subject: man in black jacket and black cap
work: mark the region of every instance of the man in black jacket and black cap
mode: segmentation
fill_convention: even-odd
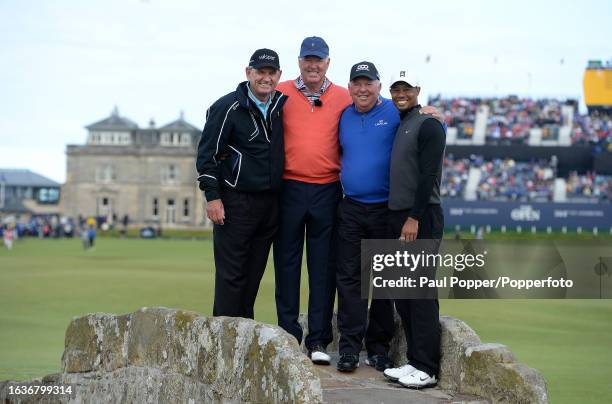
[[[209,108],[201,139],[198,146],[196,166],[198,173],[199,188],[205,192],[207,217],[214,223],[215,293],[213,315],[254,318],[253,308],[260,282],[266,266],[270,248],[278,225],[278,197],[284,166],[284,151],[282,109],[286,97],[275,89],[281,75],[278,53],[269,49],[258,49],[251,57],[246,70],[247,81],[240,83],[236,90],[219,99]]]

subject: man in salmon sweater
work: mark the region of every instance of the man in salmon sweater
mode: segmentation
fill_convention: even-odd
[[[335,294],[335,254],[333,237],[337,205],[342,197],[342,189],[339,181],[340,153],[338,138],[338,125],[341,112],[352,102],[347,90],[332,83],[325,75],[330,63],[328,44],[320,37],[307,37],[302,43],[298,60],[300,71],[298,78],[280,83],[276,89],[289,96],[284,106],[285,166],[280,205],[279,229],[274,244],[274,255],[276,286],[276,305],[279,325],[301,342],[304,333],[298,322],[302,257],[305,236],[306,244],[309,290],[308,315],[308,334],[305,341],[311,360],[318,364],[330,364],[330,358],[325,349],[333,339],[331,324]]]

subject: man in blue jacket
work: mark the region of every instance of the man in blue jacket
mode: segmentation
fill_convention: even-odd
[[[388,220],[389,180],[391,155],[394,141],[400,121],[398,109],[390,100],[380,97],[381,84],[379,74],[373,63],[365,61],[356,64],[351,68],[349,90],[353,104],[346,108],[341,117],[339,128],[340,145],[342,149],[341,168],[341,181],[345,195],[338,208],[338,263],[337,270],[339,347],[340,359],[337,365],[338,370],[348,372],[355,370],[359,365],[359,356],[364,338],[367,352],[366,364],[382,371],[393,366],[388,356],[389,345],[394,333],[393,304],[391,300],[372,300],[368,313],[368,300],[361,297],[361,269],[360,256],[362,239],[380,239],[389,237]],[[435,107],[425,107],[416,112],[432,115],[438,119],[441,115]]]
[[[391,300],[373,300],[370,307],[367,334],[366,325],[368,318],[368,300],[361,297],[360,248],[362,239],[387,238],[387,206],[389,187],[390,154],[399,120],[398,111],[390,100],[380,97],[381,85],[378,72],[374,64],[365,61],[356,64],[351,68],[349,90],[354,103],[342,113],[339,130],[340,144],[342,149],[341,170],[341,181],[345,196],[338,209],[338,266],[337,270],[339,347],[340,359],[337,365],[339,371],[352,372],[359,364],[359,354],[364,336],[368,355],[367,363],[381,371],[392,365],[387,355],[393,331],[393,308]]]

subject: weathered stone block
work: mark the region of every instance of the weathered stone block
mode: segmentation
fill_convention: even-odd
[[[125,316],[94,314],[73,320],[67,330],[62,379],[79,385],[79,397],[85,401],[106,402],[187,402],[191,400],[217,402],[321,402],[320,382],[310,362],[300,351],[296,341],[280,328],[241,318],[217,317],[205,317],[193,312],[159,308],[144,308]]]

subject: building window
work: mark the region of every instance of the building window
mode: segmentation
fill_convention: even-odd
[[[183,204],[183,217],[189,217],[190,213],[189,208],[189,199],[184,199]]]
[[[176,212],[175,201],[172,197],[167,200],[166,211],[166,222],[170,224],[172,224],[176,222]]]
[[[111,165],[102,165],[97,167],[96,168],[95,179],[97,183],[111,183],[115,181],[116,177],[114,167]]]
[[[114,133],[92,131],[91,133],[90,131],[90,139],[89,143],[92,144],[99,145],[103,145],[112,144],[113,137]],[[127,134],[128,136],[129,138],[129,134]]]
[[[38,191],[37,202],[43,204],[55,204],[59,202],[59,189],[55,188],[40,188]]]
[[[129,133],[122,133],[120,136],[120,141],[119,143],[123,145],[129,145],[131,142],[131,138]]]
[[[176,146],[178,143],[178,137],[176,133],[162,133],[161,138],[161,144],[164,146]]]
[[[162,182],[165,183],[172,183],[176,181],[178,179],[179,175],[178,167],[174,164],[170,164],[162,168],[161,174]]]
[[[155,218],[157,218],[159,214],[159,202],[158,198],[153,198],[152,209],[152,216]]]
[[[185,133],[181,134],[181,142],[180,140],[181,146],[187,146],[191,145],[191,137],[189,133]]]
[[[114,213],[113,209],[114,203],[113,204],[113,199],[109,197],[98,197],[97,200],[97,205],[96,214],[97,216],[112,217],[113,212]]]
[[[89,135],[89,143],[97,145],[127,145],[131,144],[131,136],[129,132],[98,132],[92,131]]]
[[[165,132],[161,134],[160,141],[161,146],[187,146],[191,144],[191,137],[189,133]]]

